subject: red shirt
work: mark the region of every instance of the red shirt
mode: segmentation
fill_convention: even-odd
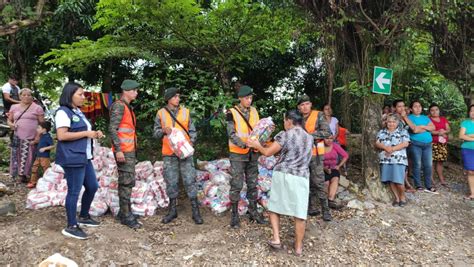
[[[439,118],[439,122],[438,122],[434,120],[430,116],[430,119],[433,123],[435,127],[435,130],[438,131],[442,129],[447,130],[447,125],[448,127],[449,123],[445,117],[440,116]],[[439,143],[439,139],[438,141],[439,136],[438,135],[434,135],[432,134],[433,141],[431,142],[435,143]],[[446,136],[446,141],[447,143],[448,139]]]

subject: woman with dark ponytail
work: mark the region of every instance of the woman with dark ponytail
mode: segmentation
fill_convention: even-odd
[[[268,205],[269,215],[273,233],[273,237],[268,243],[273,249],[281,249],[282,246],[279,233],[280,227],[280,216],[285,215],[294,217],[295,225],[295,234],[294,253],[299,256],[302,254],[303,244],[303,239],[305,231],[305,223],[307,215],[309,192],[309,165],[312,157],[313,137],[307,133],[303,127],[303,116],[298,110],[290,110],[285,113],[284,120],[284,125],[285,131],[278,133],[275,137],[275,141],[268,147],[264,147],[256,140],[248,140],[247,146],[256,149],[265,156],[269,156],[279,153],[280,157],[273,170],[271,193]]]

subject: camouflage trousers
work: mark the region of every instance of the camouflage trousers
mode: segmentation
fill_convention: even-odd
[[[131,212],[130,207],[131,204],[130,201],[132,189],[135,185],[135,166],[136,162],[135,153],[134,152],[130,153],[124,153],[125,157],[125,162],[121,163],[117,162],[118,172],[118,191],[120,211],[121,215],[125,216]]]
[[[231,170],[232,178],[230,182],[231,187],[230,192],[230,200],[234,203],[240,201],[240,194],[243,187],[244,180],[246,181],[247,187],[247,199],[250,201],[256,201],[258,195],[257,188],[258,166],[258,154],[253,153],[251,154],[255,154],[250,157],[250,161],[230,161],[231,165]]]
[[[167,186],[166,190],[167,194],[170,199],[177,198],[179,193],[179,177],[181,176],[183,180],[186,191],[189,198],[193,198],[197,197],[196,176],[196,171],[194,167],[193,157],[192,156],[185,159],[180,159],[175,156],[164,156],[163,159],[164,164],[163,169],[163,175]]]
[[[321,157],[313,156],[310,163],[310,196],[315,196],[321,200],[323,199],[327,199],[327,194],[325,190],[324,170],[323,167],[323,158]]]

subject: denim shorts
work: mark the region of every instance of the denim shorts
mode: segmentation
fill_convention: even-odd
[[[381,164],[381,179],[382,183],[387,183],[389,182],[399,184],[404,184],[406,166],[401,164]]]

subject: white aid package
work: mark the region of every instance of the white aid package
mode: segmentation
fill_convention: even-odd
[[[182,159],[186,158],[194,154],[194,149],[184,135],[183,132],[175,128],[172,128],[172,132],[171,133],[168,137],[171,147],[176,156],[177,156]]]

